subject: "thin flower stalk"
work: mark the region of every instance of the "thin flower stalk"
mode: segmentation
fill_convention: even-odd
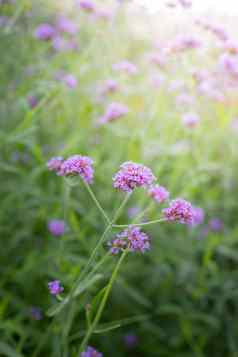
[[[118,261],[113,271],[110,279],[106,289],[105,291],[99,307],[97,311],[96,315],[92,323],[88,329],[86,334],[81,344],[79,352],[80,353],[83,351],[87,344],[99,321],[107,301],[112,288],[117,276],[122,263],[126,256],[128,252],[127,248],[122,254],[118,260]]]

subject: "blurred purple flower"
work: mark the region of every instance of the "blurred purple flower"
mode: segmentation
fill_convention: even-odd
[[[130,75],[133,75],[137,73],[138,71],[136,65],[131,62],[127,60],[124,60],[120,62],[113,65],[113,68],[114,70],[123,71]]]
[[[116,80],[112,79],[109,79],[105,81],[102,86],[102,93],[104,94],[108,94],[115,93],[118,89],[118,84]]]
[[[57,295],[64,291],[64,288],[60,285],[60,281],[59,280],[55,280],[48,283],[48,288],[50,292],[50,294],[55,295]]]
[[[162,210],[164,217],[169,221],[177,221],[183,224],[187,224],[190,225],[193,223],[194,215],[194,210],[190,202],[187,201],[183,199],[178,198],[170,202],[170,206],[169,207]]]
[[[77,1],[79,5],[81,8],[82,9],[88,12],[94,12],[95,10],[95,5],[93,1],[91,0],[80,0],[78,1]]]
[[[132,192],[134,188],[139,187],[147,187],[151,185],[155,179],[155,177],[152,172],[149,168],[141,164],[133,163],[135,162],[124,162],[120,167],[120,169],[118,173],[113,177],[113,181],[114,187],[120,190],[127,192]]]
[[[104,124],[108,122],[115,121],[115,120],[120,118],[125,115],[128,114],[129,110],[127,106],[123,104],[115,102],[109,104],[105,114],[100,118],[99,117],[98,123],[100,124]]]
[[[138,343],[138,337],[133,333],[129,333],[125,335],[123,341],[124,339],[124,343],[127,348],[134,348]]]
[[[202,224],[204,221],[204,215],[205,217],[204,210],[202,208],[198,207],[193,207],[193,220],[192,225],[194,225],[194,226]]]
[[[64,160],[64,158],[59,156],[60,157],[54,157],[50,159],[47,163],[47,166],[50,171],[54,171],[58,174],[59,174],[62,164]]]
[[[65,176],[78,175],[87,183],[92,183],[94,171],[92,166],[94,161],[90,158],[86,156],[77,155],[73,155],[63,162],[58,173],[59,173],[60,176]]]
[[[75,76],[71,74],[67,74],[63,76],[62,80],[69,88],[74,89],[78,84],[77,80]]]
[[[64,221],[63,220],[53,219],[48,222],[48,228],[51,234],[55,235],[56,236],[60,236],[64,234],[65,232],[66,226]]]
[[[215,217],[211,219],[210,220],[208,224],[211,230],[215,232],[219,232],[219,231],[223,230],[224,226],[224,225],[223,221],[219,218],[217,217]]]
[[[43,23],[36,28],[35,33],[34,33],[36,38],[40,40],[44,40],[45,41],[50,40],[54,37],[56,33],[55,29],[52,25],[45,23]]]
[[[157,185],[155,185],[150,188],[148,192],[151,197],[158,203],[162,203],[166,201],[169,197],[170,193],[165,189],[165,187]]]
[[[81,357],[103,357],[103,354],[99,352],[95,349],[92,347],[88,346],[86,351],[82,352]]]
[[[30,108],[33,109],[36,107],[39,101],[37,97],[33,95],[31,95],[27,97],[27,101]]]
[[[199,114],[193,113],[186,113],[185,115],[184,113],[182,120],[184,125],[189,128],[193,128],[197,126],[200,120],[199,116],[197,115]]]
[[[57,24],[57,30],[60,32],[64,33],[73,34],[77,33],[78,29],[78,25],[69,19],[65,17],[62,16],[58,19]]]
[[[225,53],[219,57],[219,66],[228,73],[233,76],[237,78],[238,78],[238,57]]]
[[[128,208],[127,215],[128,213],[128,216],[130,219],[134,217],[140,213],[140,208],[136,206]]]
[[[38,321],[43,319],[43,314],[41,309],[37,307],[32,307],[30,310],[30,314],[32,318],[33,319]]]

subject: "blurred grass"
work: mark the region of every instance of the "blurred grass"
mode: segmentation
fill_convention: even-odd
[[[238,347],[237,310],[238,279],[237,220],[237,135],[230,127],[231,118],[236,114],[236,108],[197,97],[196,108],[202,119],[200,125],[192,132],[181,125],[182,110],[175,105],[175,94],[168,92],[165,84],[158,90],[151,86],[150,76],[154,71],[144,58],[144,52],[152,47],[138,38],[129,30],[125,15],[117,16],[112,23],[99,23],[80,13],[79,52],[54,54],[48,43],[40,43],[32,35],[37,24],[55,20],[55,9],[44,1],[31,7],[30,1],[23,5],[0,5],[1,11],[11,19],[10,28],[0,28],[1,64],[0,114],[1,118],[0,138],[1,200],[0,229],[2,238],[0,296],[0,353],[4,356],[60,356],[62,347],[62,331],[68,343],[68,356],[75,356],[85,327],[85,305],[95,303],[109,277],[115,258],[111,258],[100,272],[103,276],[103,284],[100,280],[74,302],[70,315],[67,307],[53,321],[45,313],[55,302],[48,294],[47,283],[50,279],[60,279],[68,292],[77,277],[104,228],[104,223],[83,187],[78,186],[72,191],[68,212],[69,231],[64,237],[64,254],[62,262],[58,265],[59,239],[51,236],[46,228],[49,218],[63,218],[63,181],[46,170],[46,161],[53,156],[79,153],[91,156],[95,161],[95,177],[93,188],[106,211],[111,215],[123,197],[112,188],[111,178],[122,162],[129,160],[143,163],[152,168],[160,183],[168,188],[172,197],[181,196],[206,210],[206,220],[217,216],[224,221],[224,231],[216,233],[210,231],[206,237],[202,236],[202,227],[191,230],[183,226],[162,224],[146,229],[152,238],[152,250],[144,256],[132,255],[126,261],[92,343],[107,356],[177,356],[237,356]],[[119,121],[100,128],[95,126],[96,120],[110,101],[119,101],[129,106],[130,114]],[[127,57],[139,65],[139,74],[131,79],[112,72],[111,65]],[[109,98],[98,101],[97,92],[98,84],[110,77],[117,77],[121,90]],[[63,69],[76,76],[79,83],[76,89],[70,90],[54,79],[56,71]],[[134,193],[127,207],[138,206],[142,209],[151,201],[142,191]],[[182,68],[175,60],[168,75],[171,80],[175,77],[187,80],[186,65]],[[128,350],[123,343],[123,336],[132,330],[138,337],[138,345],[132,350]],[[39,306],[45,314],[41,321],[34,321],[29,314],[31,306]],[[27,99],[29,95],[36,95],[40,101],[34,109],[28,108]],[[154,205],[148,218],[155,219],[160,215],[160,208]],[[105,331],[105,326],[117,326],[119,320],[121,328]],[[120,222],[129,222],[126,209]],[[190,92],[197,96],[194,86],[190,84]],[[184,54],[190,67],[191,57]]]

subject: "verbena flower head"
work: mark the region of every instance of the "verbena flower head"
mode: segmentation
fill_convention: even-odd
[[[82,352],[81,357],[103,357],[103,354],[99,352],[95,349],[92,347],[88,346],[86,351]]]
[[[156,179],[151,170],[147,167],[141,164],[136,163],[128,161],[130,162],[128,162],[123,163],[120,167],[120,169],[113,178],[113,183],[114,187],[120,190],[127,192],[131,192],[137,187],[147,187],[151,185],[155,180]]]
[[[113,65],[113,69],[116,70],[123,71],[130,75],[133,75],[137,73],[138,71],[137,66],[131,62],[126,60],[124,60],[120,62]]]
[[[108,122],[117,120],[118,119],[127,114],[128,114],[129,110],[128,107],[120,103],[114,102],[108,106],[108,107],[104,116],[99,119],[99,123],[102,124],[104,124]]]
[[[38,26],[35,31],[35,37],[40,40],[45,40],[43,41],[51,40],[55,35],[55,30],[53,26],[49,24],[45,23]]]
[[[113,254],[117,254],[127,248],[132,252],[136,252],[138,251],[142,253],[150,249],[150,242],[149,238],[147,234],[141,231],[140,227],[132,226],[127,229],[119,233],[113,241],[108,244],[110,248],[110,252]]]
[[[64,158],[59,156],[60,157],[54,157],[50,159],[47,163],[47,166],[50,171],[54,171],[58,174],[59,174],[62,164],[64,160]]]
[[[169,207],[164,209],[162,211],[165,218],[169,221],[177,221],[183,224],[189,224],[189,225],[193,223],[194,215],[194,210],[190,202],[180,198],[179,198],[172,201],[171,202]]]
[[[88,12],[94,12],[95,10],[95,6],[93,1],[91,0],[79,0],[78,2],[80,7],[82,7],[80,8]]]
[[[59,280],[55,280],[50,282],[49,281],[48,286],[49,290],[52,295],[57,295],[64,291],[64,288],[60,285],[60,281]]]
[[[184,113],[182,120],[184,125],[189,128],[193,128],[197,126],[200,120],[199,116],[197,115],[199,114],[193,113],[186,113],[185,115]]]
[[[169,197],[170,193],[167,191],[165,187],[157,185],[150,187],[149,191],[149,194],[156,202],[161,203],[165,202]]]
[[[86,156],[77,155],[73,155],[63,162],[58,173],[61,176],[67,176],[78,175],[87,183],[92,183],[93,178],[94,170],[92,166],[94,161],[90,158]]]
[[[55,235],[56,236],[60,236],[64,234],[65,232],[66,226],[64,221],[63,220],[53,219],[54,220],[50,220],[48,224],[48,228],[51,234]]]
[[[128,244],[128,242],[124,239],[117,238],[112,241],[108,243],[108,246],[110,249],[111,254],[115,255],[116,254],[117,254],[123,250],[127,248]]]

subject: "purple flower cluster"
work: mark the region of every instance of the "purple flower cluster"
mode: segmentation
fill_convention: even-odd
[[[183,199],[179,198],[178,199],[172,200],[169,207],[162,210],[164,217],[169,221],[178,221],[183,224],[187,224],[189,225],[193,224],[194,216],[194,209],[191,204],[191,203]]]
[[[54,171],[60,176],[73,176],[78,175],[87,183],[92,183],[94,172],[92,165],[93,165],[93,161],[90,157],[78,155],[74,155],[65,160],[61,157],[56,157],[49,160],[47,164],[48,168],[52,171]]]
[[[124,162],[120,167],[120,169],[113,178],[114,187],[120,190],[127,192],[131,192],[137,187],[147,187],[151,185],[155,179],[155,177],[152,172],[149,168],[141,164],[139,164],[132,162]]]
[[[64,291],[64,288],[60,285],[60,281],[59,280],[55,280],[50,282],[49,281],[48,286],[49,290],[52,295],[57,295]]]
[[[140,227],[132,226],[127,229],[121,232],[117,235],[116,239],[109,243],[110,251],[113,254],[117,254],[127,248],[132,252],[136,252],[138,251],[142,253],[143,253],[148,250],[149,250],[150,246],[149,238],[147,234],[141,231]]]
[[[62,220],[52,219],[54,220],[49,221],[48,226],[48,230],[49,228],[50,233],[56,236],[60,236],[64,234],[66,229],[65,222]]]
[[[103,354],[99,352],[95,349],[92,347],[88,346],[86,351],[82,352],[81,357],[103,357]]]
[[[167,191],[165,187],[157,185],[155,185],[150,188],[148,192],[149,194],[156,202],[161,203],[165,202],[169,197],[170,193]]]
[[[128,107],[120,103],[114,102],[108,106],[108,107],[105,114],[99,119],[99,123],[102,124],[104,124],[108,122],[114,121],[118,119],[127,114],[128,114],[129,110]]]

